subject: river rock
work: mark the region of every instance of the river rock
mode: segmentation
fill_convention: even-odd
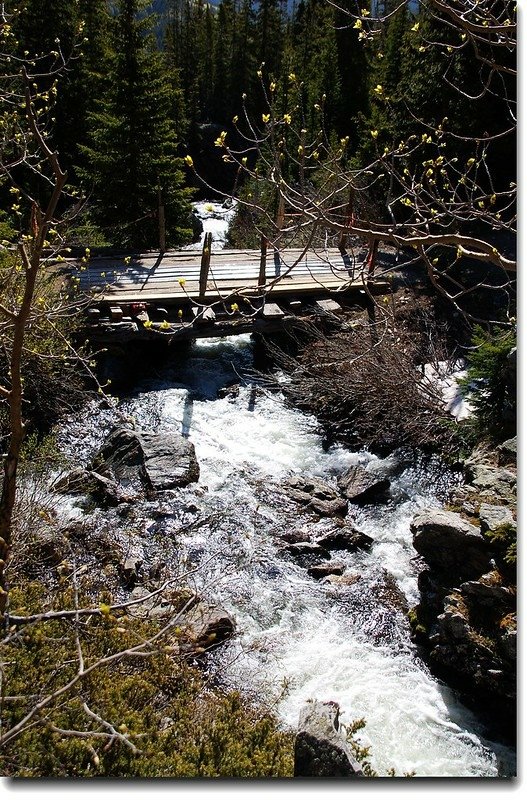
[[[490,618],[498,618],[503,616],[506,610],[512,610],[515,603],[515,592],[508,587],[503,585],[503,580],[501,575],[498,570],[494,570],[481,576],[478,580],[468,581],[462,583],[460,588],[462,593],[467,599],[467,603],[484,613]]]
[[[430,654],[432,664],[440,668],[441,674],[447,679],[467,693],[467,698],[480,698],[478,702],[484,702],[487,710],[492,709],[495,715],[502,715],[509,725],[514,715],[516,677],[513,660],[503,654],[503,642],[472,625],[469,611],[462,593],[454,592],[444,598],[444,612],[438,616],[429,640],[432,647]]]
[[[474,464],[469,466],[469,474],[472,485],[482,493],[484,492],[489,495],[507,499],[515,496],[517,477],[515,472],[502,467],[494,467],[484,464]]]
[[[224,608],[202,601],[193,606],[184,616],[182,627],[184,628],[186,641],[182,649],[188,653],[198,654],[218,646],[233,636],[236,629],[235,619]]]
[[[350,552],[354,552],[360,549],[369,549],[374,541],[372,537],[354,528],[346,529],[332,531],[317,539],[317,544],[329,550],[345,550]]]
[[[344,565],[338,562],[316,564],[307,569],[308,575],[316,579],[321,579],[331,575],[342,575],[345,569]]]
[[[481,532],[494,531],[505,524],[515,526],[515,524],[512,512],[509,507],[493,505],[482,503],[479,510]]]
[[[140,486],[149,490],[159,491],[186,485],[199,479],[199,468],[193,444],[181,435],[168,431],[156,433],[150,432],[139,432],[121,426],[112,431],[94,461],[93,467],[104,475],[108,475],[125,487],[137,490]]]
[[[353,756],[351,749],[339,728],[339,707],[337,703],[331,702],[308,701],[300,713],[298,732],[295,739],[294,764],[294,777],[317,777],[321,778],[344,777],[363,777],[362,767]]]
[[[135,495],[130,495],[123,492],[115,481],[96,472],[78,467],[57,478],[51,486],[51,490],[59,493],[76,495],[81,494],[88,494],[103,507],[116,505],[136,499]]]
[[[361,581],[361,575],[357,573],[351,573],[353,574],[339,575],[330,575],[323,579],[323,583],[342,588],[349,587],[354,585]]]
[[[299,542],[297,543],[289,544],[280,549],[282,552],[292,557],[295,562],[304,567],[309,567],[319,563],[321,559],[330,559],[330,552],[319,544],[311,542]]]
[[[178,433],[145,433],[141,434],[141,440],[144,456],[144,467],[153,490],[162,490],[186,485],[199,480],[199,467],[195,453],[194,445]]]
[[[490,565],[490,559],[487,542],[478,529],[463,519],[458,514],[440,509],[425,509],[416,515],[411,524],[414,547],[433,569],[449,576],[450,585],[454,585],[456,581],[475,579],[488,570]]]
[[[316,512],[321,516],[345,516],[347,512],[347,503],[331,485],[317,478],[298,476],[293,476],[285,481],[284,487],[286,492],[289,497],[304,506]]]
[[[339,477],[338,482],[339,487],[349,501],[353,503],[370,503],[380,501],[386,494],[390,486],[390,482],[388,478],[376,475],[359,465],[354,465],[348,471]]]
[[[136,555],[129,555],[121,563],[120,567],[123,578],[127,585],[132,586],[137,582],[139,576],[139,572],[143,562],[142,558]]]
[[[289,530],[282,533],[278,536],[279,541],[288,543],[289,544],[295,544],[304,543],[309,540],[309,532],[304,530],[292,529],[294,530]]]

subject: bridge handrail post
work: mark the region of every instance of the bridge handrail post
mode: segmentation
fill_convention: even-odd
[[[207,286],[208,276],[210,265],[211,254],[212,236],[212,232],[208,232],[205,234],[201,259],[199,283],[199,295],[201,301],[205,298]]]
[[[263,233],[261,237],[260,252],[260,262],[258,282],[258,290],[260,294],[263,294],[266,283],[266,273],[267,251],[267,237]]]

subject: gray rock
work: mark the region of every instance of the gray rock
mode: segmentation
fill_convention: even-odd
[[[437,621],[439,625],[442,636],[448,639],[452,638],[458,640],[466,639],[470,631],[470,627],[464,616],[458,611],[449,609],[437,617]]]
[[[186,645],[183,649],[194,654],[209,650],[220,645],[234,635],[236,628],[235,620],[226,610],[206,602],[199,602],[185,614],[183,624],[185,631]]]
[[[322,778],[339,777],[358,777],[363,776],[361,765],[356,761],[346,740],[339,730],[339,705],[333,702],[323,703],[316,701],[310,701],[301,709],[298,732],[295,741],[294,766],[294,777],[318,777]]]
[[[341,576],[343,573],[345,568],[343,564],[336,562],[331,562],[326,564],[324,563],[314,565],[306,570],[310,576],[316,579],[321,579],[331,575],[336,575]]]
[[[333,531],[321,537],[317,540],[317,544],[329,550],[345,550],[353,553],[359,549],[366,549],[370,548],[373,542],[373,538],[362,532],[355,529],[344,529]]]
[[[479,512],[481,532],[494,531],[502,525],[507,524],[515,525],[511,509],[505,506],[499,506],[482,503]]]
[[[490,567],[490,557],[486,540],[475,526],[468,523],[457,514],[439,509],[425,509],[416,515],[411,524],[414,547],[432,568],[448,575],[450,585],[455,585],[458,580],[469,580],[477,578]]]
[[[498,447],[498,458],[500,466],[516,464],[517,458],[517,437],[515,436],[512,438],[505,441],[500,445]]]
[[[312,510],[322,516],[345,516],[347,513],[347,503],[331,485],[317,478],[301,476],[295,476],[286,480],[284,487],[287,494],[290,498]]]
[[[142,565],[142,559],[137,556],[127,556],[121,564],[121,570],[123,577],[127,584],[133,585],[137,580],[139,576],[139,571]]]
[[[142,433],[140,439],[144,454],[144,468],[153,490],[162,490],[185,485],[199,480],[199,466],[195,454],[194,445],[185,438],[179,434],[164,432],[166,433]]]
[[[173,432],[138,432],[124,427],[120,427],[111,432],[93,463],[93,468],[117,481],[124,487],[136,491],[142,488],[158,491],[186,485],[199,479],[199,468],[193,444],[183,437]]]
[[[472,484],[481,491],[488,491],[500,497],[508,498],[515,495],[517,478],[515,473],[502,467],[498,468],[480,464],[470,465],[470,473]]]
[[[479,605],[484,605],[490,607],[494,607],[498,604],[509,605],[514,596],[509,588],[501,586],[489,586],[477,581],[468,581],[461,584],[461,589],[466,596],[470,599],[476,599]]]
[[[90,495],[103,506],[115,506],[122,502],[129,502],[136,498],[122,492],[116,482],[94,471],[87,470],[79,467],[72,470],[56,479],[51,486],[51,490],[59,493],[76,495],[81,494]]]
[[[310,542],[300,542],[289,544],[280,549],[282,552],[292,557],[296,563],[304,567],[314,566],[315,564],[319,563],[321,559],[330,559],[330,555],[329,551],[318,544]]]
[[[338,479],[338,486],[351,503],[366,503],[375,502],[381,500],[386,493],[390,486],[390,482],[388,478],[378,476],[361,466],[353,466]]]
[[[294,544],[305,543],[308,539],[309,533],[303,530],[289,530],[279,535],[279,540],[286,543],[290,544]]]

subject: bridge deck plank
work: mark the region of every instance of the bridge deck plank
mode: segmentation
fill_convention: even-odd
[[[126,264],[124,258],[108,257],[91,259],[86,270],[80,271],[81,288],[85,290],[95,289],[100,291],[96,301],[128,302],[153,300],[175,302],[198,298],[201,253],[182,250],[163,254],[149,253],[134,257]],[[267,253],[266,272],[267,288],[276,295],[330,291],[362,285],[359,266],[337,249],[317,252],[291,249],[275,253],[271,250]],[[260,257],[260,250],[223,250],[212,254],[205,300],[231,297],[234,293],[253,294],[257,292]]]

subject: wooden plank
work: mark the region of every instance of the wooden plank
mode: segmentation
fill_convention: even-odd
[[[262,314],[264,318],[269,319],[281,318],[285,316],[284,312],[278,305],[274,303],[270,303],[266,302],[262,310]]]
[[[258,285],[263,293],[263,287],[264,287],[266,283],[266,273],[267,251],[267,238],[264,234],[261,238],[260,263],[258,281]]]
[[[315,307],[323,313],[339,313],[343,310],[341,305],[337,302],[331,299],[323,299],[315,302]]]

